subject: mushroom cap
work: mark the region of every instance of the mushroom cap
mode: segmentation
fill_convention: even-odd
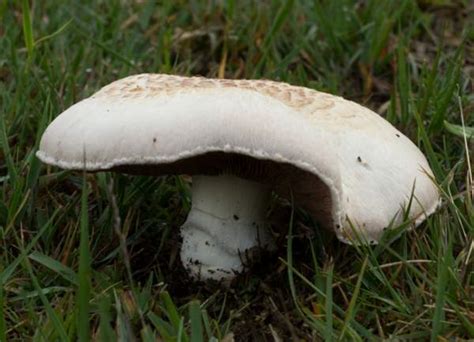
[[[439,196],[429,164],[423,154],[410,140],[377,114],[362,106],[342,98],[310,89],[267,80],[226,80],[153,74],[141,74],[127,77],[109,84],[90,97],[72,106],[56,118],[47,128],[41,140],[37,157],[46,163],[68,169],[83,169],[91,171],[120,170],[132,173],[165,174],[170,172],[194,174],[230,172],[275,186],[278,193],[301,204],[326,227],[334,230],[340,240],[350,243],[356,242],[354,234],[370,242],[378,242],[384,228],[402,222],[405,208],[412,199],[408,215],[417,225],[437,209]]]

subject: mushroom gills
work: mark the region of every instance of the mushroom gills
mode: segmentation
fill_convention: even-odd
[[[248,251],[255,247],[274,249],[274,243],[270,234],[265,226],[265,215],[271,191],[268,186],[231,175],[201,176],[193,176],[192,193],[192,206],[186,221],[181,228],[183,243],[181,251],[181,260],[192,276],[203,280],[210,279],[219,280],[233,278],[236,273],[243,271]]]

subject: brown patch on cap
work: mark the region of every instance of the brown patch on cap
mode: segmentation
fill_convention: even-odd
[[[189,89],[205,89],[234,88],[250,90],[276,99],[291,107],[296,108],[308,107],[312,110],[326,109],[334,105],[333,101],[330,97],[311,89],[294,86],[284,83],[266,80],[241,80],[219,79],[210,79],[202,77],[187,77],[159,74],[141,74],[128,77],[114,82],[104,87],[93,96],[96,98],[111,97],[126,98],[149,98],[158,97]]]

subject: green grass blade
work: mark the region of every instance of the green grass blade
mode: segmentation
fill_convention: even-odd
[[[444,122],[444,126],[448,132],[452,134],[462,138],[466,137],[467,139],[474,138],[474,127],[464,127],[460,125],[452,124],[445,120]]]
[[[186,336],[184,330],[184,317],[181,317],[177,331],[176,338],[177,341],[181,341],[185,338],[183,337]]]
[[[2,20],[7,10],[8,6],[8,1],[3,1],[1,2],[0,3],[0,20]]]
[[[294,274],[295,274],[314,290],[317,293],[325,299],[325,293],[323,292],[293,267],[293,229],[294,211],[293,200],[291,201],[292,209],[289,222],[289,227],[287,237],[287,259],[285,260],[280,259],[287,267],[287,272],[288,282],[295,307],[300,315],[305,319],[307,323],[315,329],[319,331],[324,335],[327,330],[324,325],[313,317],[312,313],[302,307],[299,302],[295,284]],[[363,336],[368,337],[372,334],[360,325],[356,321],[352,321],[354,326]],[[343,313],[343,310],[338,306],[334,304],[334,308],[340,312],[338,313]]]
[[[31,291],[29,291],[21,294],[12,298],[10,301],[11,303],[18,302],[23,302],[28,299],[35,298],[39,297],[39,292],[35,290]],[[54,286],[50,287],[46,287],[41,289],[41,293],[45,295],[59,293],[57,294],[62,294],[68,292],[70,292],[70,288],[62,286]]]
[[[444,171],[442,166],[438,160],[438,158],[431,143],[430,139],[424,126],[423,122],[419,113],[415,111],[414,113],[414,117],[417,124],[418,134],[424,146],[426,154],[436,179],[439,180],[444,179]]]
[[[141,341],[146,342],[156,342],[158,339],[148,325],[147,325],[143,327],[140,333]]]
[[[160,294],[160,298],[162,301],[166,310],[166,312],[169,318],[172,325],[176,328],[180,325],[179,324],[181,317],[179,313],[168,292],[164,291]]]
[[[159,334],[165,341],[169,341],[173,339],[173,332],[174,328],[169,323],[165,321],[153,312],[149,312],[151,313],[148,313],[147,317],[151,322],[156,330],[157,330]]]
[[[344,321],[344,325],[339,339],[343,339],[345,335],[345,333],[351,321],[354,319],[355,315],[355,309],[360,291],[364,274],[368,263],[368,257],[366,257],[361,267],[361,268],[353,294],[348,308],[346,312],[346,316]]]
[[[37,278],[34,273],[30,263],[28,259],[25,259],[26,268],[29,274],[32,281],[33,285],[37,292],[48,316],[52,322],[54,327],[55,332],[60,336],[61,341],[68,341],[70,340],[68,336],[65,328],[63,323],[58,315],[54,310],[51,304],[45,296]]]
[[[183,317],[179,314],[178,310],[171,297],[167,291],[160,292],[160,299],[164,306],[164,312],[169,319],[169,320],[176,336],[179,331],[183,331]],[[183,341],[188,341],[187,335],[183,333],[181,339]]]
[[[459,320],[465,328],[468,333],[469,337],[474,338],[474,324],[469,316],[468,317],[469,313],[465,314],[465,313],[460,312],[459,307],[456,305],[451,305],[456,314],[459,319]],[[449,300],[446,301],[449,303]]]
[[[17,175],[17,171],[11,152],[9,145],[7,136],[5,120],[5,116],[3,112],[0,115],[0,147],[2,148],[5,160],[7,167],[10,184],[14,187],[16,186]]]
[[[440,256],[439,260],[438,269],[438,277],[436,285],[436,291],[435,310],[433,316],[432,324],[431,341],[434,342],[438,341],[438,336],[442,335],[440,334],[443,327],[444,313],[444,309],[446,294],[446,287],[448,280],[449,275],[447,261],[448,257],[447,252],[444,256]]]
[[[190,337],[191,342],[203,342],[204,340],[203,335],[202,318],[200,305],[199,301],[194,300],[190,302],[189,307],[189,311],[191,327],[191,339]]]
[[[35,261],[39,263],[58,274],[65,279],[73,284],[73,285],[78,286],[79,284],[78,278],[76,274],[73,270],[54,259],[50,257],[39,252],[35,251],[28,256],[30,259]]]
[[[456,95],[456,90],[459,80],[461,69],[462,62],[460,62],[462,54],[462,48],[458,48],[456,54],[453,58],[454,62],[451,64],[446,73],[445,80],[443,87],[436,102],[436,107],[431,119],[429,127],[429,132],[436,132],[442,129],[446,114],[448,112],[448,108],[452,100]]]
[[[25,43],[28,53],[29,58],[31,59],[33,55],[34,49],[34,41],[32,25],[32,21],[30,9],[29,2],[28,0],[23,0],[22,3],[22,8],[23,30],[23,34]]]
[[[2,283],[0,283],[0,341],[7,341],[6,325],[5,318],[5,309],[4,288]]]
[[[301,309],[299,305],[296,291],[294,278],[293,259],[293,233],[294,211],[294,203],[292,198],[291,204],[292,202],[292,207],[287,238],[287,253],[286,257],[287,267],[287,271],[288,283],[290,287],[290,291],[297,309],[301,314]]]
[[[329,342],[333,340],[333,295],[332,291],[333,279],[334,264],[331,263],[327,272],[326,279],[326,287],[325,310],[326,328],[325,333],[325,341],[329,341]]]
[[[133,335],[132,327],[129,320],[128,316],[122,307],[122,303],[119,297],[115,291],[115,296],[116,318],[116,324],[117,340],[121,342],[122,341],[131,341]]]
[[[51,225],[54,221],[57,215],[61,211],[58,208],[53,214],[49,220],[43,225],[39,231],[29,243],[26,248],[22,249],[20,255],[3,270],[0,274],[0,286],[3,286],[12,275],[18,266],[27,256],[30,252],[32,248],[36,245],[38,241]]]
[[[407,48],[405,43],[401,42],[397,49],[397,73],[396,77],[397,81],[397,89],[399,97],[400,103],[400,115],[402,124],[406,125],[410,116],[409,105],[410,93],[411,93],[409,80],[410,78],[407,60],[406,61]]]
[[[119,60],[126,64],[126,65],[130,67],[134,67],[135,66],[134,62],[128,59],[118,52],[117,51],[117,50],[112,47],[110,47],[103,43],[93,38],[88,34],[84,32],[78,27],[76,27],[77,33],[79,33],[84,39],[88,39],[89,40],[101,48],[105,51],[116,57]]]
[[[100,319],[99,323],[100,341],[112,341],[116,338],[113,330],[111,326],[112,318],[110,312],[111,302],[108,296],[105,296],[99,300],[99,313]]]
[[[262,55],[256,67],[255,66],[253,77],[257,77],[260,72],[263,65],[266,61],[270,49],[271,43],[277,33],[281,28],[286,19],[290,14],[295,1],[293,0],[287,0],[282,2],[268,33],[265,37],[263,44],[263,50]]]
[[[46,41],[52,39],[60,34],[70,25],[73,20],[74,19],[70,19],[63,25],[61,27],[51,34],[42,37],[35,42],[34,45],[37,46],[41,43]]]
[[[213,336],[212,330],[208,314],[206,310],[202,308],[201,313],[202,318],[205,334],[211,339]]]
[[[316,293],[325,299],[325,293],[321,289],[317,287],[309,280],[302,274],[298,271],[284,259],[280,258],[280,261],[284,263],[288,267],[292,269],[291,272],[296,275],[309,287]],[[372,339],[374,338],[370,331],[356,321],[356,320],[352,320],[351,324],[357,332],[357,333],[361,335],[367,339]],[[340,306],[333,302],[333,308],[338,314],[343,315],[344,311]],[[297,309],[302,310],[298,302],[295,303],[298,304]],[[294,287],[294,283],[289,285],[291,290],[292,287]],[[322,331],[326,330],[323,327],[321,330]],[[289,238],[290,240],[290,235]]]
[[[78,274],[79,284],[77,296],[78,314],[78,323],[77,321],[78,337],[79,341],[85,342],[90,340],[89,303],[91,292],[91,260],[89,246],[89,234],[88,211],[87,198],[88,200],[88,193],[85,172],[83,178],[83,184],[81,202],[80,236],[80,241],[79,270]]]

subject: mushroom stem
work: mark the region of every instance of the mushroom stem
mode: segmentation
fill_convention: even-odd
[[[181,251],[181,260],[192,276],[202,279],[229,280],[244,269],[243,263],[247,258],[247,250],[258,246],[272,248],[272,238],[264,226],[265,215],[270,193],[270,189],[262,184],[229,175],[220,175],[218,176],[194,176],[192,190],[192,207],[186,221],[181,228],[183,243]]]

